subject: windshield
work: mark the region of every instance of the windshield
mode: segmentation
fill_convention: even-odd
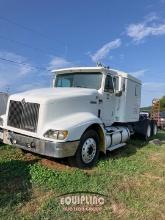
[[[59,74],[56,76],[55,87],[72,87],[87,88],[100,89],[101,85],[102,75],[100,72],[84,72],[78,73],[80,72],[74,72],[76,73]]]

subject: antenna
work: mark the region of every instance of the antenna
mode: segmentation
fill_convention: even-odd
[[[102,63],[98,61],[96,64],[97,67],[103,67],[103,64]]]
[[[111,69],[109,68],[111,67],[103,65],[101,62],[97,62],[96,65],[98,67],[103,67],[107,69]]]

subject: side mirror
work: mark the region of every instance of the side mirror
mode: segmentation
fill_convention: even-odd
[[[120,97],[122,95],[122,91],[120,90],[121,91],[116,91],[115,94],[115,96]]]

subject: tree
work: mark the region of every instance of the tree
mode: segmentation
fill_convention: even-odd
[[[163,96],[160,100],[160,109],[161,111],[165,111],[165,96]]]

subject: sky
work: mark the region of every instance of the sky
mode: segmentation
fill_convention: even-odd
[[[43,87],[50,87],[52,82],[52,75],[50,70],[64,67],[85,66],[96,66],[96,62],[98,61],[112,68],[121,70],[129,73],[142,80],[142,106],[147,106],[151,104],[153,98],[158,98],[165,95],[165,0],[140,0],[142,1],[130,0],[49,0],[0,0],[0,91],[8,91],[12,93]]]

